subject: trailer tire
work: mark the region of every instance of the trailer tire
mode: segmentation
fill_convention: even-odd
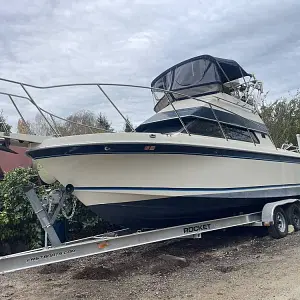
[[[294,204],[289,205],[287,209],[286,208],[286,212],[289,222],[289,224],[293,225],[295,231],[299,231],[300,229],[300,207],[298,204],[292,203]]]
[[[270,236],[276,239],[279,239],[284,237],[287,236],[288,232],[288,218],[284,210],[280,207],[276,207],[274,210],[273,217],[273,223],[268,229]]]

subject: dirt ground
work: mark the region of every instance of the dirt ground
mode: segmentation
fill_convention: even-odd
[[[300,300],[300,233],[293,233],[281,240],[274,240],[265,235],[265,228],[246,228],[244,229],[232,229],[225,232],[219,232],[204,235],[203,239],[195,240],[186,239],[164,242],[117,252],[42,267],[8,274],[0,276],[0,299],[37,299],[41,300],[50,299],[146,299],[181,299],[222,300],[251,299]],[[184,260],[169,259],[168,254],[186,259]]]

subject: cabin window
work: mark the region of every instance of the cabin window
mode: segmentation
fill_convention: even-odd
[[[220,138],[225,138],[218,123],[213,121],[210,121],[202,119],[196,119],[188,124],[187,128],[190,133],[193,134],[208,136]],[[225,124],[221,124],[223,130],[225,134],[228,139],[243,141],[253,143],[253,141],[258,144],[260,143],[259,140],[253,131],[248,130],[244,128],[237,127]]]
[[[158,122],[151,123],[143,125],[142,125],[140,130],[137,131],[141,132],[158,133],[166,134],[167,133],[172,133],[176,132],[181,131],[183,126],[182,125],[179,119],[169,119],[171,120],[166,120]]]
[[[240,141],[251,142],[255,141],[255,143],[259,143],[259,141],[254,132],[250,131],[249,131],[245,128],[241,128],[233,126],[228,125],[226,124],[222,124],[222,127],[228,139],[238,140]]]
[[[224,138],[223,133],[218,123],[219,122],[204,119],[189,117],[181,118],[190,134],[192,134],[212,137],[219,138]],[[138,132],[160,133],[164,134],[169,133],[173,133],[177,132],[186,133],[179,119],[170,119],[152,123],[145,124],[140,126]],[[258,144],[261,143],[253,131],[249,131],[245,128],[242,128],[225,124],[221,124],[223,130],[225,134],[228,139],[243,141],[253,143],[253,141]]]
[[[208,136],[222,138],[224,138],[223,134],[218,123],[217,122],[209,121],[202,119],[196,119],[194,120],[188,124],[187,128],[190,133],[192,134]]]

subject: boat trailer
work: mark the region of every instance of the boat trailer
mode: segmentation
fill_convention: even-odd
[[[51,264],[84,257],[133,247],[163,241],[179,238],[201,238],[203,233],[239,226],[268,226],[270,235],[275,238],[280,238],[287,235],[289,224],[294,226],[295,231],[300,230],[300,204],[298,199],[291,199],[283,200],[266,204],[261,212],[257,212],[239,215],[218,219],[153,230],[143,231],[139,231],[132,233],[128,233],[128,229],[120,230],[64,243],[61,243],[53,225],[57,216],[63,205],[68,193],[64,193],[55,201],[56,207],[52,215],[50,215],[44,202],[40,200],[32,188],[27,188],[25,193],[45,232],[45,247],[37,249],[0,257],[0,274]],[[51,246],[47,246],[47,238],[51,242]]]

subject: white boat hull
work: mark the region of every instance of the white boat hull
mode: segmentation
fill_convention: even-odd
[[[153,198],[205,195],[220,193],[228,193],[228,188],[232,194],[243,191],[251,192],[255,188],[263,191],[288,187],[300,184],[300,164],[236,158],[193,155],[145,154],[98,154],[49,158],[38,160],[49,173],[54,175],[63,185],[72,184],[75,189],[75,194],[86,206],[99,204],[146,200]]]
[[[83,144],[75,146],[70,145],[62,147],[42,147],[28,151],[30,155],[61,183],[65,186],[69,184],[74,185],[74,193],[81,202],[95,210],[100,216],[116,223],[128,224],[128,218],[135,216],[135,222],[141,221],[140,225],[158,223],[158,218],[168,220],[170,225],[177,224],[178,220],[189,220],[193,214],[193,220],[204,212],[208,216],[209,211],[221,212],[234,207],[240,209],[258,208],[265,203],[291,197],[300,197],[300,155],[283,151],[274,150],[267,152],[262,152],[259,146],[246,149],[237,148],[238,145],[248,145],[248,143],[239,142],[231,143],[232,150],[218,145],[208,144],[209,138],[202,138],[206,145],[193,144],[166,142],[166,137],[161,136],[155,143],[147,141],[115,143],[111,141],[105,143]],[[226,147],[230,142],[221,140]]]

